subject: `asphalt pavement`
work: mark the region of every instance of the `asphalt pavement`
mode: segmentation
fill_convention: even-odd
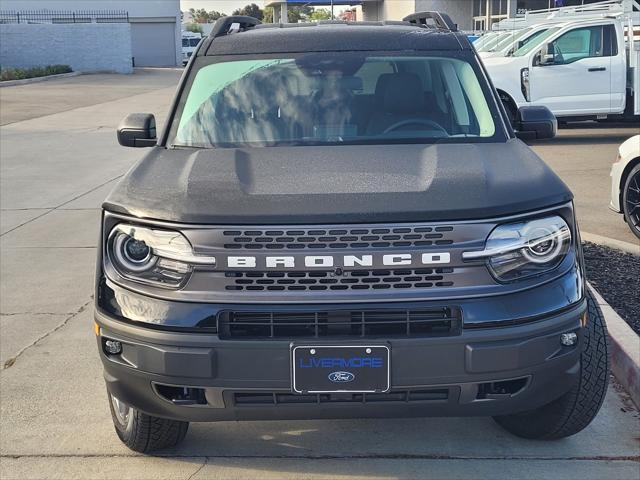
[[[118,147],[114,130],[123,116],[131,112],[155,112],[160,125],[166,114],[180,73],[175,71],[139,70],[131,77],[100,75],[78,77],[24,86],[0,88],[1,105],[11,104],[12,111],[2,112],[0,134],[0,364],[0,479],[53,478],[185,478],[298,478],[437,478],[470,479],[481,478],[640,479],[640,416],[625,394],[611,387],[598,418],[583,432],[571,438],[552,442],[525,441],[509,435],[487,418],[471,418],[261,422],[193,424],[184,444],[155,458],[134,454],[121,445],[113,430],[92,328],[93,277],[101,201],[119,178],[145,151]],[[583,230],[595,229],[606,220],[590,221],[589,204],[610,223],[607,233],[626,239],[622,222],[598,203],[608,184],[608,164],[619,142],[632,134],[628,129],[613,129],[610,133],[590,132],[609,140],[588,145],[576,136],[569,144],[549,143],[535,147],[576,191]],[[570,165],[578,168],[578,179],[572,175]]]

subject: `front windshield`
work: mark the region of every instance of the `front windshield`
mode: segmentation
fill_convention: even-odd
[[[489,32],[484,34],[477,40],[473,44],[476,49],[477,50],[482,47],[490,40],[495,37],[500,33],[497,32]]]
[[[513,56],[523,56],[529,53],[535,49],[539,46],[548,38],[557,32],[561,28],[555,27],[556,28],[551,28],[538,35],[532,40],[529,41],[513,53]]]
[[[490,51],[501,41],[508,38],[511,38],[512,32],[502,32],[494,36],[481,46],[475,49],[480,52],[485,51]]]
[[[510,32],[510,34],[501,40],[488,51],[492,52],[501,51],[514,43],[529,33],[531,29],[526,29]]]
[[[492,139],[496,133],[494,118],[474,68],[467,61],[443,57],[391,56],[367,56],[363,54],[335,53],[309,53],[290,58],[259,59],[230,61],[203,66],[196,75],[180,115],[173,146],[212,147],[385,143],[404,141],[431,143],[438,141],[462,141],[466,138]]]

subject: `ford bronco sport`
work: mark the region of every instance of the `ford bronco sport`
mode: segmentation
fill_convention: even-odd
[[[427,11],[407,17],[403,22],[264,25],[249,17],[224,17],[201,43],[185,70],[163,135],[157,138],[152,114],[129,115],[117,130],[121,145],[150,148],[148,153],[122,180],[104,203],[96,285],[95,329],[116,433],[127,446],[141,453],[172,446],[184,439],[190,421],[465,415],[493,416],[506,430],[523,437],[552,439],[575,434],[591,422],[602,404],[608,377],[606,330],[597,306],[588,294],[571,192],[519,138],[550,138],[556,133],[556,120],[545,107],[522,107],[513,128],[472,46],[447,15]]]

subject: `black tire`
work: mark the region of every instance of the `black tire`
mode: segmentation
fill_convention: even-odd
[[[530,439],[549,440],[563,438],[576,434],[589,425],[601,408],[607,389],[609,378],[608,336],[602,313],[591,293],[588,291],[588,324],[584,331],[583,350],[581,356],[581,368],[579,380],[571,390],[556,400],[535,410],[512,415],[494,417],[495,421],[509,432],[517,436]]]
[[[640,239],[640,164],[635,166],[627,176],[625,182],[623,189],[622,202],[622,206],[624,217],[632,232]]]
[[[141,453],[148,453],[158,450],[173,447],[180,443],[185,437],[190,423],[156,417],[142,413],[131,407],[125,405],[109,393],[109,404],[113,422],[117,434],[121,441],[131,450]],[[116,414],[117,405],[125,406],[129,413],[124,418],[122,412]]]

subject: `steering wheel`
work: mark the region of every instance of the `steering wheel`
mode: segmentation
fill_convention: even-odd
[[[434,127],[433,130],[438,130],[448,135],[448,132],[440,125],[434,121],[426,119],[410,119],[397,122],[393,124],[384,130],[383,134],[390,133],[402,127],[409,125],[417,125]]]

